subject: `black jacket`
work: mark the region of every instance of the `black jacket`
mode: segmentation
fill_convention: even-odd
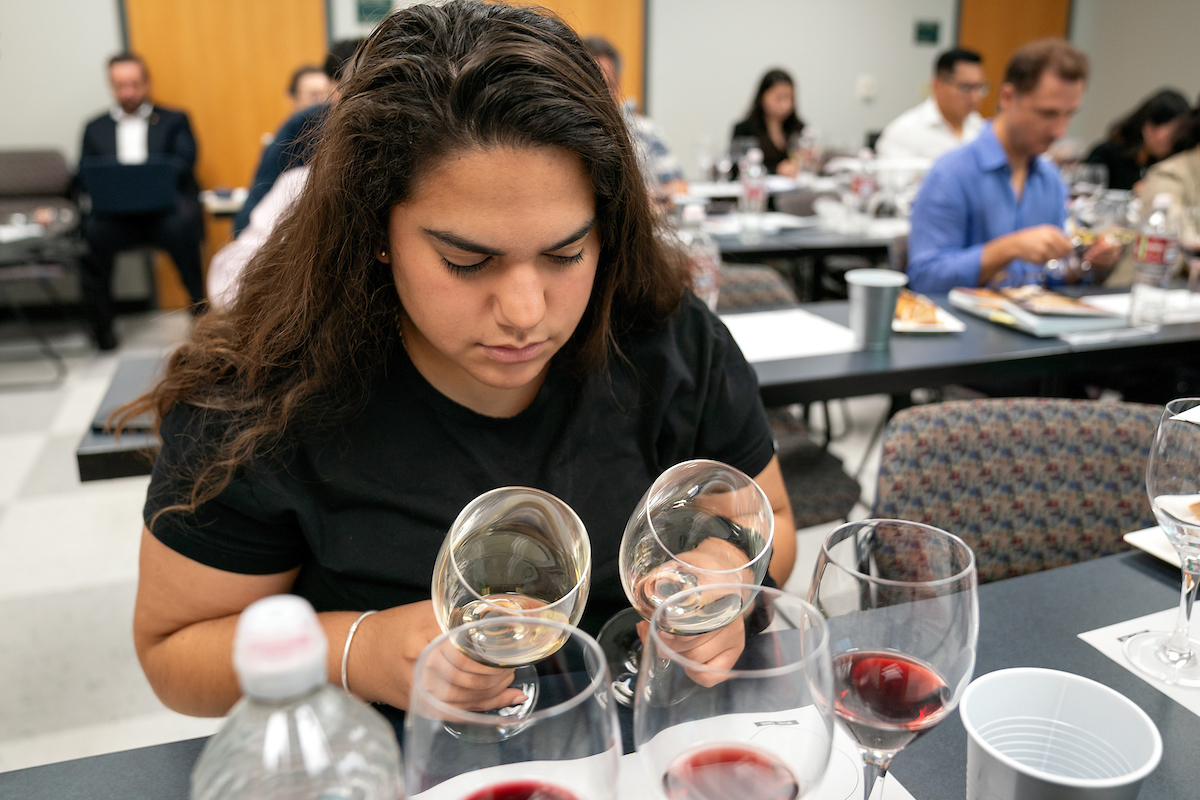
[[[155,105],[149,118],[147,150],[150,155],[167,155],[177,160],[179,167],[178,192],[192,198],[198,197],[199,189],[194,176],[194,168],[197,155],[197,147],[186,112],[165,108]],[[92,120],[85,127],[81,151],[81,160],[91,157],[113,157],[117,156],[116,131],[116,121],[106,112]]]

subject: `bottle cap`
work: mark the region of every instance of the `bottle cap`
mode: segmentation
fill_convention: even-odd
[[[684,207],[682,214],[682,220],[685,225],[699,225],[703,223],[706,217],[704,206],[698,203],[690,203]]]
[[[748,149],[745,157],[749,163],[762,163],[764,159],[763,150],[757,147],[753,147]]]
[[[327,682],[327,639],[314,610],[307,600],[294,595],[277,595],[258,600],[243,611],[238,621],[235,635],[233,660],[241,688],[246,695],[262,700],[280,700],[304,694]]]
[[[1152,202],[1152,208],[1157,209],[1166,209],[1171,207],[1174,201],[1173,195],[1164,192],[1155,195]]]

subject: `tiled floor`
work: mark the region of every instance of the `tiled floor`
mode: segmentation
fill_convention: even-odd
[[[210,734],[219,721],[187,718],[166,710],[152,693],[136,661],[130,633],[135,587],[142,504],[148,478],[131,478],[80,484],[73,453],[107,388],[120,356],[166,352],[185,337],[190,319],[180,312],[123,318],[118,327],[123,346],[113,354],[96,354],[81,334],[68,328],[53,330],[55,343],[67,356],[69,373],[62,385],[49,389],[0,390],[0,771]],[[849,407],[853,424],[830,445],[850,470],[858,467],[870,436],[888,406],[886,397],[869,397],[832,405],[836,432],[844,431],[842,411]],[[21,359],[30,354],[10,327],[0,327],[0,383],[46,375],[45,364]],[[832,524],[798,532],[799,558],[787,588],[804,595],[822,537]],[[876,445],[862,474],[873,476],[879,459]],[[854,517],[866,516],[866,508],[857,507]]]

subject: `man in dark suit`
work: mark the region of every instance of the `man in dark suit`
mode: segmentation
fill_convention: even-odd
[[[114,315],[111,287],[114,258],[119,251],[141,245],[152,245],[169,252],[195,305],[204,300],[200,245],[203,237],[203,221],[193,169],[198,151],[186,113],[153,105],[150,99],[150,79],[145,63],[136,55],[124,53],[109,59],[108,71],[116,106],[88,123],[84,131],[80,164],[97,157],[115,158],[121,164],[144,164],[149,156],[168,157],[177,164],[176,205],[168,210],[146,213],[106,213],[95,211],[84,220],[84,232],[90,252],[84,263],[82,294],[97,345],[104,350],[117,346],[112,327]]]

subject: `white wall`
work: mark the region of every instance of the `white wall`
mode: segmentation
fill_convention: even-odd
[[[111,102],[105,67],[108,58],[122,48],[117,0],[0,0],[0,148],[58,148],[72,165],[77,161],[83,127],[87,120],[104,110]]]
[[[746,114],[763,72],[776,65],[789,71],[798,84],[799,115],[818,129],[826,145],[860,147],[866,130],[881,130],[892,118],[922,100],[938,52],[954,44],[957,0],[647,0],[650,10],[648,38],[648,114],[664,128],[689,177],[696,171],[695,151],[701,134],[711,136],[715,144],[726,145],[733,125]],[[914,44],[914,24],[917,19],[940,21],[940,40],[936,46]],[[858,76],[872,75],[878,89],[874,101],[864,102],[855,95]]]
[[[1162,87],[1172,87],[1184,92],[1191,103],[1195,103],[1200,87],[1200,51],[1196,39],[1200,29],[1200,3],[1195,0],[1074,0],[1072,16],[1072,42],[1091,56],[1091,78],[1079,113],[1071,127],[1070,136],[1086,147],[1104,136],[1110,124],[1134,108],[1143,98]]]

